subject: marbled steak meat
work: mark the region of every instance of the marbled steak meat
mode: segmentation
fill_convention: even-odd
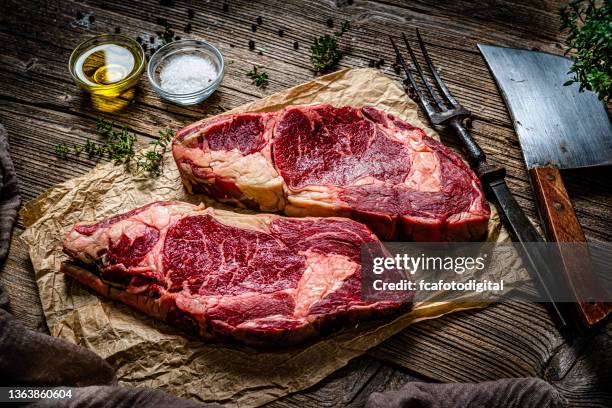
[[[296,343],[340,328],[346,324],[392,316],[410,308],[408,302],[368,302],[360,299],[361,260],[360,253],[362,244],[367,243],[384,251],[376,236],[364,225],[345,218],[287,218],[272,214],[246,215],[178,202],[155,202],[123,214],[94,223],[78,223],[65,238],[64,252],[84,265],[85,269],[72,263],[63,263],[62,271],[103,295],[130,305],[152,316],[210,340],[235,340],[253,345],[264,345]]]
[[[222,115],[196,122],[178,132],[173,143],[173,153],[187,191],[197,193],[203,192],[225,202],[267,212],[282,212],[291,216],[347,216],[365,223],[382,239],[402,239],[424,241],[481,239],[485,234],[490,212],[478,179],[471,170],[455,153],[410,124],[375,108],[345,106],[338,109],[328,105],[291,106],[275,112]]]

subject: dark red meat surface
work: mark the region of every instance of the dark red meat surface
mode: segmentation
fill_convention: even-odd
[[[472,171],[455,153],[410,124],[373,107],[360,108],[348,106],[337,108],[327,105],[291,106],[275,112],[223,115],[190,125],[178,133],[173,144],[173,153],[183,181],[189,191],[206,193],[222,201],[263,211],[280,212],[294,216],[347,216],[365,223],[382,239],[401,239],[425,241],[481,239],[485,233],[490,213],[478,179]]]
[[[66,262],[62,270],[105,296],[121,301],[206,339],[239,341],[258,346],[294,343],[339,329],[346,324],[396,315],[409,307],[409,303],[386,301],[374,302],[361,299],[361,248],[365,243],[384,254],[384,249],[376,237],[363,225],[345,218],[287,218],[274,215],[245,215],[177,202],[160,202],[91,224],[76,224],[65,240],[64,251],[74,259],[86,265],[86,269]]]

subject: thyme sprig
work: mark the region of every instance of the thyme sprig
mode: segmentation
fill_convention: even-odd
[[[174,137],[174,131],[169,128],[159,132],[159,138],[156,140],[148,143],[153,146],[153,148],[139,153],[136,159],[137,170],[140,172],[146,172],[155,176],[159,176],[163,168],[163,158],[168,146]]]
[[[61,143],[55,146],[55,152],[58,156],[67,157],[68,155],[72,150],[69,146],[63,143]]]
[[[73,148],[62,142],[55,147],[55,153],[62,158],[66,158],[71,154],[78,156],[81,152],[85,152],[89,158],[100,158],[106,155],[117,164],[125,164],[128,169],[130,165],[135,159],[137,172],[144,172],[154,176],[160,175],[163,167],[163,156],[175,133],[169,128],[159,132],[159,139],[149,142],[154,148],[137,154],[135,150],[136,135],[125,126],[118,130],[115,128],[114,124],[98,118],[96,125],[96,129],[105,139],[103,143],[100,143],[87,139],[85,144],[81,146],[74,145]]]
[[[248,77],[252,79],[253,83],[254,84],[259,88],[264,88],[268,85],[269,81],[269,78],[267,73],[263,71],[258,71],[258,69],[262,67],[253,66],[252,70],[246,74],[247,76]]]
[[[135,134],[131,133],[126,125],[118,131],[114,129],[114,124],[106,121],[99,117],[96,124],[97,131],[106,138],[105,144],[101,145],[88,141],[84,149],[90,156],[101,156],[105,153],[108,153],[110,158],[116,164],[127,163],[135,156],[134,145],[137,139]]]
[[[584,1],[574,0],[560,10],[561,22],[561,30],[569,32],[566,42],[566,54],[571,54],[574,63],[569,72],[573,76],[564,84],[580,83],[580,91],[586,89],[596,92],[599,98],[609,100],[612,96],[612,1],[605,1],[598,7],[595,1],[591,0]]]
[[[349,22],[345,22],[341,24],[341,29],[332,35],[326,34],[322,36],[315,38],[311,47],[311,61],[315,72],[323,73],[336,65],[342,56],[342,52],[338,49],[339,41],[343,35],[350,27]]]

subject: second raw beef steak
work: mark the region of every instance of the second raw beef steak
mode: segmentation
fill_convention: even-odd
[[[96,223],[79,223],[69,232],[64,244],[64,251],[79,263],[63,263],[62,271],[103,295],[137,308],[151,316],[177,326],[208,340],[233,340],[259,346],[294,343],[339,329],[347,324],[397,315],[409,308],[410,302],[364,301],[361,297],[361,252],[363,244],[376,253],[386,253],[380,241],[363,225],[345,218],[288,218],[270,214],[246,215],[178,202],[157,202]]]

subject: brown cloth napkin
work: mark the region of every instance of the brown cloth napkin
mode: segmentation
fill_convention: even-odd
[[[113,369],[109,364],[94,353],[82,347],[28,329],[9,313],[9,297],[0,284],[0,386],[23,386],[72,387],[72,398],[60,400],[42,400],[30,405],[38,407],[64,407],[93,406],[102,408],[139,406],[184,408],[199,407],[212,407],[217,405],[203,404],[174,397],[158,390],[143,388],[123,388],[117,386]],[[13,227],[15,223],[20,202],[17,180],[12,161],[10,156],[6,130],[0,124],[0,269],[7,257]]]
[[[366,404],[366,408],[490,408],[564,408],[569,406],[567,402],[553,386],[545,381],[538,378],[512,378],[495,381],[471,384],[453,383],[446,384],[413,382],[407,384],[398,391],[379,393],[373,393],[369,398]]]
[[[5,128],[0,124],[0,266],[2,266],[8,253],[13,226],[17,217],[17,211],[20,205],[20,201],[16,175],[9,153],[8,144]],[[7,295],[4,291],[0,289],[0,309],[5,309],[8,305],[9,300]]]

